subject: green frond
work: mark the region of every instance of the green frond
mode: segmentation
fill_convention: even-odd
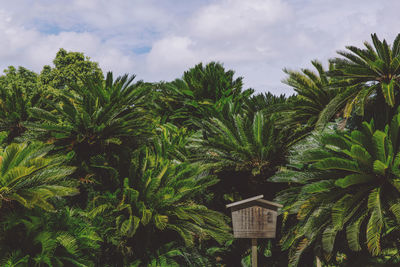
[[[361,223],[362,223],[365,217],[366,216],[361,216],[355,221],[350,224],[346,227],[346,236],[350,249],[352,249],[354,251],[359,251],[363,248],[361,248],[359,239]]]
[[[349,175],[348,175],[343,178],[336,180],[335,185],[336,185],[342,188],[347,188],[347,187],[359,184],[368,183],[374,182],[376,178],[372,175],[360,174],[351,174]]]
[[[17,201],[26,207],[31,208],[35,206],[41,207],[45,209],[52,209],[52,205],[46,200],[53,197],[69,196],[78,193],[73,181],[68,181],[66,178],[73,173],[74,168],[60,165],[64,163],[55,157],[46,157],[49,150],[39,143],[26,144],[13,144],[5,148],[0,154],[2,160],[0,164],[0,186],[3,198]]]
[[[380,193],[380,189],[375,189],[369,194],[368,201],[368,208],[371,212],[371,214],[368,222],[366,234],[367,234],[367,244],[368,248],[372,255],[378,255],[381,250],[381,233],[383,225],[383,221],[381,208]]]

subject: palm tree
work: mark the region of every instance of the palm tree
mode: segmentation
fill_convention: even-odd
[[[108,73],[105,81],[97,81],[89,80],[85,82],[85,86],[80,87],[76,87],[71,91],[60,91],[57,97],[58,102],[52,101],[46,102],[54,109],[49,111],[41,108],[31,108],[30,111],[33,116],[41,121],[40,122],[27,124],[29,128],[44,132],[48,138],[48,142],[54,142],[62,145],[76,152],[81,160],[89,160],[87,154],[102,151],[105,145],[112,143],[119,144],[123,141],[130,140],[134,137],[140,136],[145,130],[145,121],[146,115],[140,106],[145,94],[146,88],[140,86],[142,83],[132,84],[134,76],[128,77],[128,74],[118,78],[114,81],[112,73]]]
[[[278,166],[284,164],[287,149],[285,137],[280,129],[274,126],[276,121],[274,116],[264,114],[262,111],[257,111],[252,118],[246,114],[234,113],[227,110],[226,113],[221,114],[219,118],[213,118],[202,121],[202,127],[203,137],[194,139],[189,145],[189,148],[193,153],[189,160],[199,163],[204,168],[209,169],[218,176],[220,182],[209,189],[214,193],[213,201],[210,204],[213,209],[219,210],[223,210],[228,201],[236,201],[248,197],[263,193],[271,199],[283,188],[279,185],[269,183],[268,178],[274,174],[278,170]]]
[[[192,141],[197,139],[202,138],[201,133],[197,131],[191,130],[184,127],[179,127],[171,123],[164,123],[166,124],[161,124],[156,127],[156,134],[149,139],[149,146],[153,149],[153,154],[159,157],[180,162],[186,162],[192,152],[189,149],[189,145]]]
[[[282,82],[292,87],[297,94],[289,103],[289,108],[285,113],[287,119],[281,122],[291,128],[302,127],[303,137],[314,130],[321,113],[335,96],[342,91],[341,88],[333,87],[334,80],[327,75],[327,72],[319,61],[315,60],[311,62],[317,71],[317,73],[309,69],[302,69],[301,72],[284,69],[284,72],[289,76]],[[330,70],[334,69],[332,65],[330,65]],[[330,116],[327,120],[333,119]]]
[[[234,95],[239,96],[242,92],[242,85],[243,87],[242,77],[234,79],[234,71],[230,70],[226,71],[222,64],[214,62],[210,62],[205,66],[201,63],[190,69],[183,74],[183,80],[187,84],[190,91],[192,92],[195,99],[210,100],[213,102],[217,102],[220,98],[231,96],[229,95]]]
[[[391,47],[385,40],[381,41],[376,34],[371,34],[373,45],[367,42],[364,43],[365,48],[363,49],[353,46],[346,47],[349,52],[345,51],[340,51],[337,53],[345,58],[336,58],[330,61],[334,65],[334,69],[329,75],[345,81],[349,85],[348,88],[334,98],[329,104],[321,115],[319,121],[320,125],[326,123],[339,108],[345,107],[344,117],[349,117],[354,107],[358,115],[364,115],[365,106],[375,98],[377,103],[381,108],[386,106],[393,107],[398,106],[400,94],[398,93],[400,78],[400,35],[398,35]]]
[[[158,249],[168,242],[180,240],[187,246],[192,247],[196,241],[212,238],[222,243],[230,238],[229,227],[226,222],[227,218],[223,214],[209,209],[203,205],[194,201],[211,185],[217,182],[215,177],[207,175],[199,166],[187,163],[174,163],[173,161],[152,155],[147,148],[142,148],[133,159],[129,177],[124,179],[120,189],[113,194],[106,197],[98,197],[93,200],[91,213],[93,218],[102,213],[103,220],[110,221],[113,232],[106,233],[110,242],[119,243],[119,249],[124,256],[124,264],[132,263],[132,259],[139,259],[143,263],[149,263]]]
[[[22,255],[21,251],[13,251],[13,252],[6,254],[0,260],[0,262],[1,266],[8,267],[14,267],[23,266],[28,264],[29,256],[29,255],[22,256],[21,253]]]
[[[184,126],[197,129],[194,122],[201,119],[216,116],[225,106],[228,102],[239,103],[243,103],[245,99],[253,93],[252,89],[242,90],[242,77],[234,79],[234,71],[230,70],[226,71],[221,63],[211,62],[204,66],[201,63],[185,72],[182,79],[177,79],[171,82],[152,85],[155,87],[151,110],[155,110],[155,116],[160,116],[163,122],[171,122],[179,126]]]
[[[24,143],[22,144],[12,144],[0,150],[0,211],[14,201],[16,201],[27,208],[40,207],[48,210],[54,207],[47,201],[54,197],[69,196],[78,193],[77,189],[73,185],[75,184],[66,178],[74,172],[74,168],[62,165],[63,157],[45,157],[51,148],[38,143],[32,143],[30,144]]]
[[[197,143],[193,143],[192,146],[199,150],[194,159],[198,161],[205,161],[211,168],[220,170],[229,168],[236,170],[249,170],[255,175],[275,166],[274,162],[279,162],[284,155],[282,140],[277,131],[273,126],[274,118],[269,118],[259,111],[255,113],[253,121],[239,114],[228,114],[228,118],[224,120],[213,118],[208,121],[203,122],[206,138],[204,139],[199,139]]]
[[[44,213],[39,210],[23,211],[14,212],[8,215],[1,223],[3,231],[0,240],[1,247],[0,251],[2,255],[10,255],[3,260],[9,262],[24,261],[25,266],[93,266],[96,259],[97,252],[100,247],[99,241],[102,241],[96,232],[85,212],[81,210],[67,207],[49,213]]]
[[[249,96],[249,97],[244,99],[244,108],[247,115],[253,118],[255,113],[258,111],[269,113],[277,113],[277,114],[285,109],[287,101],[293,100],[293,96],[288,98],[283,94],[276,96],[269,92],[267,92]]]
[[[287,168],[271,179],[276,182],[288,182],[291,186],[278,197],[278,201],[285,203],[285,216],[292,214],[296,215],[298,221],[294,224],[288,223],[292,228],[286,230],[286,236],[282,239],[284,249],[290,249],[291,265],[297,265],[302,254],[313,249],[316,254],[328,261],[336,261],[335,254],[340,253],[356,256],[368,251],[373,256],[383,256],[390,251],[400,251],[400,141],[399,137],[400,123],[400,114],[398,113],[384,131],[376,130],[373,121],[369,123],[363,122],[361,130],[346,131],[342,132],[328,130],[320,135],[316,135],[295,147]]]

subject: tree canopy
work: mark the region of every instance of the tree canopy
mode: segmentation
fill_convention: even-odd
[[[269,92],[259,94],[244,85],[243,79],[219,62],[199,63],[171,81],[155,82],[137,81],[134,74],[115,77],[111,71],[104,76],[101,68],[82,53],[60,49],[51,66],[47,64],[39,74],[22,67],[8,67],[0,78],[0,266],[250,266],[249,240],[233,239],[228,203],[261,194],[283,205],[278,217],[276,240],[258,240],[259,266],[369,266],[398,266],[400,262],[400,75],[400,34],[391,44],[372,33],[372,44],[365,42],[364,49],[349,45],[328,62],[310,61],[314,69],[283,70],[287,76],[284,81],[296,94],[276,96]]]

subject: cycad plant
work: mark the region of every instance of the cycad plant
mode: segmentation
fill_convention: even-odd
[[[29,255],[22,255],[21,251],[13,251],[10,253],[8,253],[4,255],[3,256],[0,260],[0,262],[1,266],[6,267],[13,267],[26,266],[28,263],[29,259]]]
[[[362,129],[350,131],[331,131],[317,135],[294,148],[296,152],[290,157],[290,165],[271,179],[277,182],[286,182],[290,183],[290,188],[282,192],[278,200],[285,205],[286,216],[292,214],[297,216],[297,221],[293,221],[293,217],[289,216],[287,224],[286,235],[282,240],[284,249],[290,249],[291,265],[297,265],[303,253],[312,251],[324,260],[333,262],[337,261],[336,253],[343,253],[353,260],[367,251],[373,256],[380,257],[394,252],[392,260],[400,260],[398,256],[400,245],[400,141],[399,137],[400,123],[400,114],[396,114],[392,121],[383,131],[375,129],[374,122],[363,122]]]
[[[55,142],[75,151],[80,156],[100,150],[106,145],[112,143],[120,144],[124,140],[139,136],[143,134],[144,128],[145,115],[142,111],[140,105],[143,98],[145,89],[138,84],[132,84],[134,76],[128,77],[128,74],[118,78],[114,81],[112,73],[108,73],[105,81],[99,80],[91,80],[85,81],[85,86],[78,86],[69,91],[60,91],[56,98],[58,101],[46,102],[54,110],[47,110],[39,108],[34,108],[30,109],[31,115],[42,121],[36,123],[32,123],[27,126],[50,135],[49,142]]]
[[[34,210],[27,212],[22,210],[11,213],[1,222],[2,230],[3,231],[0,239],[0,251],[1,255],[8,255],[3,258],[3,262],[13,263],[18,266],[94,266],[99,245],[100,239],[85,213],[80,209],[66,208],[60,208],[57,212],[45,213],[40,210]],[[18,262],[25,263],[25,265],[17,265]]]
[[[247,117],[240,114],[227,113],[227,118],[222,119],[212,118],[208,121],[203,121],[203,130],[206,134],[204,139],[193,140],[191,146],[197,150],[194,160],[203,162],[211,168],[218,170],[226,170],[228,169],[240,171],[244,170],[250,171],[254,176],[266,171],[274,171],[277,164],[281,162],[285,154],[285,148],[278,130],[274,126],[274,118],[266,115],[262,111],[257,111],[252,120]]]
[[[185,72],[182,79],[177,79],[168,83],[154,84],[153,99],[150,109],[154,111],[155,116],[160,116],[162,122],[171,122],[179,126],[185,126],[191,129],[197,129],[196,121],[205,118],[217,116],[229,102],[238,103],[243,103],[245,99],[253,93],[253,89],[242,90],[242,77],[234,78],[234,71],[225,69],[221,63],[211,62],[206,65],[199,64]]]
[[[202,138],[201,133],[184,127],[179,127],[171,123],[164,123],[166,124],[161,124],[156,127],[156,134],[149,139],[150,146],[153,151],[155,156],[177,161],[178,162],[185,162],[188,158],[190,156],[191,152],[189,148],[189,144],[194,140]]]
[[[100,197],[94,198],[91,213],[95,219],[100,213],[103,218],[112,218],[109,232],[105,234],[110,242],[116,244],[124,257],[125,265],[134,259],[138,259],[143,263],[150,263],[156,252],[161,246],[169,242],[180,240],[180,243],[190,247],[194,245],[196,241],[212,238],[219,242],[223,242],[230,238],[229,229],[225,216],[218,212],[209,209],[195,200],[205,191],[207,187],[217,182],[216,178],[206,174],[199,166],[187,163],[174,163],[173,161],[152,155],[147,148],[142,148],[133,159],[129,177],[124,179],[120,189],[105,202],[105,198]],[[101,222],[111,221],[107,219],[97,219]]]
[[[331,77],[328,77],[327,72],[319,61],[315,60],[311,62],[317,72],[309,69],[302,69],[301,72],[285,69],[284,72],[289,76],[282,82],[292,87],[297,94],[289,103],[289,109],[286,115],[287,119],[282,122],[291,128],[301,127],[304,136],[311,132],[317,125],[317,122],[322,121],[329,121],[338,110],[329,113],[329,117],[324,117],[325,113],[324,111],[326,107],[333,98],[342,91],[342,88],[333,85],[334,81]],[[333,66],[331,63],[330,70],[333,70]]]
[[[324,118],[331,117],[337,108],[344,107],[344,113],[345,117],[349,117],[353,109],[360,115],[364,115],[364,111],[367,104],[377,106],[376,113],[383,114],[383,120],[390,118],[392,108],[399,104],[400,95],[399,91],[400,73],[400,34],[396,38],[391,46],[385,40],[381,41],[376,34],[371,34],[373,45],[367,42],[364,42],[365,48],[360,48],[353,46],[346,46],[347,51],[340,51],[337,53],[344,58],[336,58],[330,61],[334,66],[334,70],[330,72],[330,75],[338,79],[345,80],[349,86],[333,99],[326,108],[324,112]],[[327,122],[320,120],[321,123]]]
[[[39,207],[49,210],[53,207],[49,200],[50,198],[55,197],[67,196],[79,193],[74,186],[74,182],[67,178],[73,173],[75,168],[63,165],[64,157],[45,157],[51,148],[40,143],[32,143],[30,144],[24,143],[22,144],[12,144],[0,150],[0,217],[1,215],[1,208],[7,208],[15,201],[28,208]]]
[[[262,93],[250,96],[244,99],[244,109],[247,115],[253,118],[254,114],[258,111],[277,114],[282,111],[285,110],[288,99],[293,99],[293,97],[288,98],[283,94],[276,96],[269,92],[265,93]]]
[[[193,139],[189,146],[193,153],[190,160],[199,164],[205,168],[209,169],[218,177],[220,181],[209,189],[213,192],[213,200],[209,204],[213,209],[226,211],[225,205],[230,202],[236,201],[259,194],[265,194],[268,198],[272,200],[277,192],[283,188],[281,185],[271,184],[268,179],[278,170],[278,166],[282,165],[285,161],[285,157],[287,148],[284,136],[279,128],[275,127],[275,116],[270,114],[265,114],[261,111],[257,111],[252,118],[245,114],[230,112],[222,113],[219,118],[212,118],[202,121],[202,138]]]
[[[243,77],[234,78],[234,71],[230,70],[226,71],[221,63],[211,62],[203,66],[202,62],[184,73],[183,78],[191,92],[193,92],[194,99],[205,100],[209,100],[215,103],[220,99],[232,95],[238,96],[242,93]]]

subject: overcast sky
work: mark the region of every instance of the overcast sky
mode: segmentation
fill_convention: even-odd
[[[325,63],[327,59],[335,56],[335,51],[341,49],[346,45],[361,46],[363,41],[370,40],[370,34],[376,32],[380,38],[385,38],[391,43],[400,30],[400,1],[395,0],[194,0],[25,0],[1,1],[0,8],[0,68],[5,69],[8,65],[23,66],[39,72],[44,64],[50,64],[59,48],[64,48],[69,51],[83,52],[93,60],[98,62],[104,71],[110,70],[119,74],[125,73],[136,74],[138,79],[149,81],[171,80],[180,77],[184,71],[200,62],[218,61],[223,63],[226,68],[235,70],[236,74],[244,77],[245,86],[254,88],[258,92],[270,91],[276,94],[284,93],[291,94],[291,90],[280,82],[285,76],[281,69],[285,67],[296,69],[307,67],[312,59],[318,59]]]

